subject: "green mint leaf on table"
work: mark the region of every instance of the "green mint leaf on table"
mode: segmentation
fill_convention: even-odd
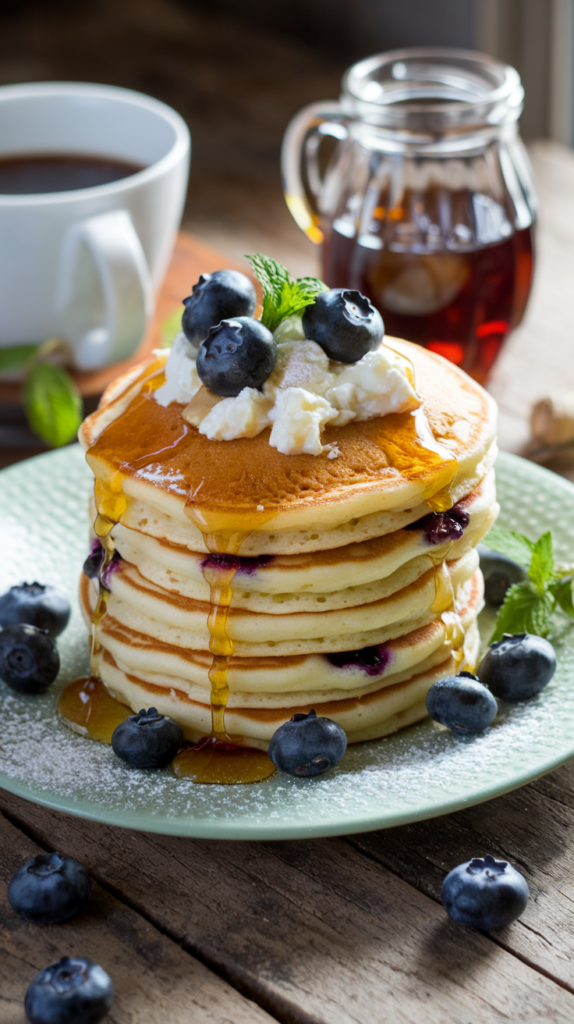
[[[164,319],[161,326],[160,345],[161,349],[171,348],[177,336],[182,331],[182,311],[178,309]]]
[[[82,399],[76,386],[68,374],[60,367],[48,363],[38,362],[32,367],[24,385],[23,400],[25,410],[31,429],[52,447],[58,447],[73,440],[81,423],[82,413]]]
[[[0,348],[0,372],[4,373],[21,369],[27,365],[41,347],[39,344],[24,344]]]
[[[559,609],[574,620],[574,606],[572,590],[572,567],[558,568],[554,560],[552,536],[549,530],[534,543],[522,534],[494,525],[484,540],[488,546],[522,564],[527,570],[528,579],[509,588],[499,612],[495,631],[490,640],[491,643],[501,639],[504,633],[530,633],[545,637],[552,629],[554,612]]]
[[[245,256],[259,281],[263,291],[263,306],[261,318],[263,325],[273,332],[283,320],[292,315],[302,312],[306,307],[314,302],[316,296],[327,289],[326,285],[318,279],[307,277],[291,280],[288,270],[270,257],[258,253]]]

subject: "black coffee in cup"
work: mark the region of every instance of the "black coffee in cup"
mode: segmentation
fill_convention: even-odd
[[[144,169],[143,165],[117,159],[88,154],[59,153],[35,153],[0,157],[0,195],[17,195],[61,192],[94,187],[114,182],[132,175]]]

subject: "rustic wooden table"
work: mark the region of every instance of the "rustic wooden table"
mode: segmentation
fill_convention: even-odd
[[[574,762],[516,792],[480,806],[428,822],[348,838],[271,843],[209,842],[135,833],[61,815],[0,791],[0,872],[4,883],[35,852],[57,850],[78,858],[90,871],[96,885],[87,910],[79,919],[57,926],[33,926],[16,917],[7,904],[5,883],[0,885],[0,1023],[24,1024],[23,992],[38,969],[64,954],[83,954],[101,963],[113,978],[117,993],[109,1024],[189,1024],[256,1024],[275,1020],[290,1024],[421,1024],[478,1024],[497,1021],[572,1022],[574,1014]],[[539,143],[532,151],[542,199],[537,280],[527,318],[506,347],[491,386],[501,405],[502,446],[519,451],[527,439],[527,415],[531,401],[555,389],[574,388],[571,318],[574,256],[574,156],[553,144]],[[440,884],[446,872],[459,862],[488,852],[511,861],[528,879],[532,898],[522,918],[506,930],[489,936],[464,930],[448,921],[440,902]],[[158,321],[175,308],[198,273],[228,261],[189,238],[181,237],[159,304]],[[571,464],[562,463],[562,470],[573,476]],[[147,343],[157,339],[157,321]]]

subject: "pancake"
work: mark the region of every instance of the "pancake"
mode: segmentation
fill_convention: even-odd
[[[164,406],[153,399],[164,378],[165,353],[123,376],[106,391],[99,409],[84,422],[79,435],[95,478],[93,519],[105,555],[98,579],[81,578],[81,607],[93,634],[93,667],[115,699],[135,710],[152,705],[179,722],[191,743],[214,732],[239,744],[265,749],[276,729],[293,715],[317,708],[344,728],[350,743],[384,736],[426,716],[425,695],[434,681],[475,662],[478,649],[476,618],[482,606],[483,586],[475,548],[498,514],[492,465],[496,455],[495,404],[479,385],[438,355],[397,339],[385,341],[412,365],[421,408],[324,428],[322,455],[283,454],[269,444],[270,431],[226,441],[211,441],[183,417],[184,406],[176,401]]]
[[[459,589],[470,580],[478,566],[478,557],[474,548],[459,560],[429,569],[418,579],[386,598],[355,608],[307,613],[264,614],[232,609],[227,617],[226,632],[238,655],[268,654],[287,655],[317,651],[326,652],[356,649],[386,641],[407,631],[409,621],[431,622],[436,614],[451,608]],[[210,609],[205,603],[175,596],[144,582],[133,567],[128,566],[113,575],[107,612],[123,625],[175,646],[202,650],[209,649],[210,637],[207,621]],[[94,590],[93,607],[98,596]]]
[[[484,390],[454,365],[415,344],[388,338],[387,343],[412,363],[417,389],[423,401],[424,418],[416,413],[393,414],[340,427],[325,427],[325,444],[336,444],[339,456],[284,455],[270,446],[268,429],[255,437],[219,442],[211,441],[181,418],[182,406],[175,402],[164,408],[156,403],[145,382],[162,367],[161,357],[140,372],[140,384],[132,385],[133,375],[128,375],[123,393],[121,380],[103,398],[101,408],[85,420],[78,435],[103,493],[107,485],[111,494],[99,497],[113,506],[119,492],[165,514],[206,529],[269,533],[268,526],[272,519],[274,531],[319,529],[326,532],[352,520],[380,512],[411,509],[436,497],[447,508],[478,486],[492,462],[496,414],[494,402]],[[139,387],[139,392],[126,404],[126,397]]]
[[[298,702],[320,702],[337,699],[351,691],[356,695],[362,695],[409,678],[413,675],[441,663],[460,642],[461,635],[471,628],[482,605],[482,578],[477,571],[459,604],[457,613],[438,616],[429,623],[382,645],[343,656],[314,654],[303,656],[279,657],[259,656],[231,658],[228,671],[229,696],[228,707],[287,707]],[[212,659],[209,651],[195,651],[176,647],[125,627],[108,613],[102,623],[99,635],[102,648],[125,673],[167,689],[174,688],[202,704],[208,700],[211,686],[208,673]],[[85,576],[80,589],[80,600],[86,623],[90,622],[93,601]]]
[[[457,505],[469,515],[469,523],[460,539],[454,542],[448,538],[440,544],[430,545],[423,529],[398,529],[391,533],[310,555],[274,555],[251,560],[243,556],[240,560],[235,579],[232,607],[258,608],[258,595],[274,595],[273,600],[284,605],[290,595],[297,595],[298,607],[306,595],[318,595],[322,598],[348,587],[349,578],[353,580],[353,589],[387,578],[415,557],[431,553],[434,561],[447,555],[451,560],[459,557],[477,544],[488,531],[498,512],[495,496],[494,474],[492,470],[478,487]],[[130,528],[123,521],[111,530],[116,549],[123,559],[135,566],[143,578],[171,592],[210,601],[210,588],[204,576],[206,558],[204,554]],[[357,596],[355,604],[363,603],[363,597]]]
[[[456,671],[457,663],[451,655],[437,665],[405,680],[361,696],[350,696],[320,704],[320,714],[338,722],[346,732],[349,743],[386,736],[427,716],[425,701],[427,692],[433,683]],[[150,682],[124,672],[107,651],[100,665],[101,677],[114,697],[134,709],[153,705],[162,713],[174,718],[182,726],[186,739],[195,742],[211,731],[211,706],[191,699],[184,691]],[[308,713],[316,702],[281,708],[261,708],[229,707],[226,713],[227,728],[236,743],[266,749],[275,731],[293,715]],[[464,664],[474,665],[478,654],[479,638],[475,622],[466,634]]]

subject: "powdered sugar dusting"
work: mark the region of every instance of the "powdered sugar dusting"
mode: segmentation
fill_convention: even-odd
[[[184,477],[181,472],[169,467],[156,463],[152,463],[136,472],[135,476],[161,486],[169,491],[183,495],[187,493],[185,486],[181,486],[184,482]]]

